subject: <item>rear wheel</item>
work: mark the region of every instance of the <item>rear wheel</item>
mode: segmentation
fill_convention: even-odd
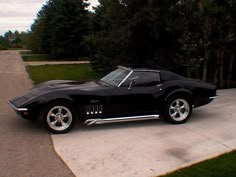
[[[57,134],[66,133],[70,131],[73,127],[75,120],[75,116],[73,107],[69,104],[61,103],[54,103],[49,105],[44,109],[43,114],[43,122],[46,128],[51,132]]]
[[[165,120],[166,120],[171,123],[175,124],[179,124],[184,123],[189,119],[192,113],[192,107],[190,103],[191,103],[190,99],[189,99],[186,97],[181,96],[177,96],[168,100],[166,105],[165,112]]]

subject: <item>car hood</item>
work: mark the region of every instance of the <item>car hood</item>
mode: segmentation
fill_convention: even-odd
[[[14,104],[17,108],[18,107],[22,105],[28,101],[39,96],[52,92],[59,91],[64,91],[62,92],[68,91],[68,92],[72,91],[72,92],[76,91],[77,93],[81,91],[81,93],[89,92],[93,91],[104,90],[109,88],[110,87],[99,82],[94,81],[86,82],[88,81],[83,81],[63,80],[54,80],[52,81],[48,81],[35,86],[35,87],[32,88],[23,95],[19,97],[13,98],[15,99],[10,100],[10,103]]]
[[[45,82],[36,86],[32,88],[29,92],[34,95],[39,95],[43,93],[48,92],[59,90],[76,90],[87,91],[91,91],[103,89],[107,88],[107,86],[103,85],[98,82],[93,81],[85,82],[87,81],[82,81],[64,80],[55,80],[51,81]]]

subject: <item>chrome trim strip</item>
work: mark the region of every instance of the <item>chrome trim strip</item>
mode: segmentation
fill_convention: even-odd
[[[10,102],[7,103],[15,110],[18,111],[28,111],[28,109],[26,108],[18,108]]]
[[[156,70],[149,69],[151,70],[145,69],[134,69],[134,71],[141,72],[153,72],[160,73],[160,71]]]
[[[133,70],[131,70],[127,76],[122,80],[118,86],[119,88],[121,86],[124,81],[125,83],[125,81],[133,72]]]
[[[135,68],[130,67],[118,66],[118,68],[130,71],[131,70],[141,72],[155,72],[160,73],[160,70],[150,69]]]
[[[110,118],[100,119],[102,118],[87,119],[84,123],[84,124],[90,126],[88,125],[97,124],[114,123],[118,122],[135,121],[144,120],[159,119],[159,115],[145,115],[141,116],[132,116],[124,117]]]
[[[219,96],[217,94],[216,96],[210,97],[208,98],[211,99],[215,99]]]
[[[130,71],[131,69],[127,67],[121,66],[116,67],[118,68]]]

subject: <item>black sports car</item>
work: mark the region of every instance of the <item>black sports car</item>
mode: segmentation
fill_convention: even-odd
[[[209,103],[217,97],[216,92],[216,86],[200,81],[185,78],[169,71],[143,68],[131,68],[119,66],[116,70],[110,73],[98,81],[87,82],[83,81],[58,80],[45,82],[34,87],[22,96],[12,99],[9,103],[20,116],[26,119],[35,119],[40,117],[47,128],[53,133],[65,133],[71,130],[77,119],[81,120],[87,125],[137,120],[158,119],[162,115],[167,122],[177,124],[186,122],[190,117],[192,112],[192,108],[201,106]]]

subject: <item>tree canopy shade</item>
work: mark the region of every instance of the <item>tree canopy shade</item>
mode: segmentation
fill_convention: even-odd
[[[95,9],[95,13],[92,15],[89,35],[85,37],[85,43],[90,52],[92,63],[95,69],[109,70],[116,65],[121,64],[130,64],[152,66],[162,66],[168,68],[179,68],[179,73],[185,74],[191,77],[201,78],[205,80],[217,83],[223,88],[226,84],[226,80],[232,80],[232,68],[235,67],[234,55],[235,43],[235,1],[217,0],[160,0],[156,1],[152,0],[100,0],[100,5]],[[183,73],[183,68],[187,68],[186,72]]]
[[[57,58],[77,58],[83,56],[88,56],[94,69],[101,72],[108,72],[118,65],[126,65],[159,66],[173,70],[189,77],[197,78],[216,83],[222,88],[225,87],[236,86],[236,70],[235,52],[236,38],[235,28],[236,20],[236,0],[99,0],[100,4],[94,8],[93,12],[86,10],[88,3],[84,0],[48,0],[39,12],[36,20],[32,25],[27,44],[34,53],[45,53]],[[1,38],[0,43],[6,44],[5,38]]]
[[[93,21],[92,29],[85,41],[86,46],[90,49],[91,58],[94,62],[94,66],[98,64],[97,68],[102,68],[103,63],[106,63],[107,69],[117,64],[126,64],[133,63],[131,64],[150,65],[157,64],[157,60],[161,65],[175,65],[174,59],[176,51],[178,47],[177,42],[178,38],[175,37],[176,34],[169,30],[165,25],[167,25],[165,19],[168,15],[169,9],[168,11],[167,5],[171,5],[171,0],[168,4],[167,1],[159,1],[159,3],[153,3],[152,6],[144,0],[117,1],[111,0],[101,0],[100,5],[95,9],[95,13],[93,16]],[[159,8],[161,5],[162,9]]]
[[[49,0],[42,8],[38,13],[37,18],[31,28],[31,42],[32,40],[31,48],[33,52],[40,53],[46,53],[56,57],[72,57],[77,58],[77,57],[85,54],[85,50],[81,43],[84,37],[88,32],[88,11],[84,9],[88,4],[81,0]]]

